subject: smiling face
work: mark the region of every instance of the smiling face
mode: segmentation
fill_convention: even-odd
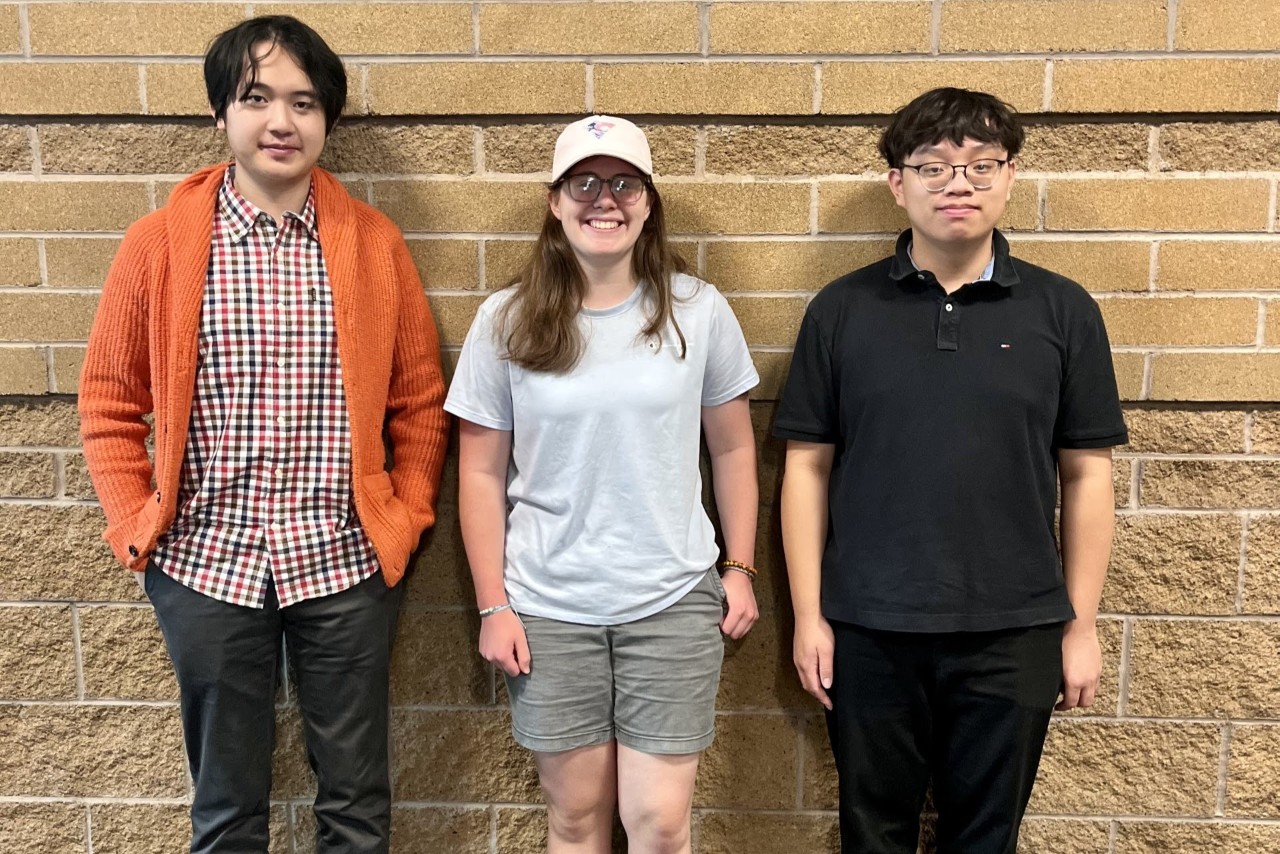
[[[566,180],[548,194],[551,213],[560,221],[567,239],[575,254],[584,266],[597,267],[609,266],[625,262],[629,264],[632,252],[652,209],[647,191],[631,204],[620,204],[606,185],[594,201],[579,202],[570,197]],[[568,179],[586,173],[591,173],[607,181],[615,176],[624,175],[642,178],[641,171],[623,160],[606,156],[594,156],[579,162],[566,171]]]
[[[919,175],[912,169],[892,169],[889,174],[889,183],[897,204],[905,209],[913,231],[913,238],[944,248],[950,245],[970,243],[989,239],[1007,205],[1017,166],[1011,161],[999,169],[990,188],[980,190],[973,187],[966,174],[958,170],[949,183],[939,193],[926,190]],[[905,161],[907,165],[918,166],[926,163],[939,162],[959,166],[984,158],[1007,159],[1007,152],[999,145],[966,138],[959,147],[948,140],[916,149]]]
[[[232,100],[218,126],[225,130],[236,165],[236,186],[247,199],[262,208],[262,199],[292,194],[309,186],[311,171],[322,153],[326,137],[325,114],[309,78],[290,54],[282,48],[263,42],[254,46],[253,54],[258,60],[255,85],[242,97]]]

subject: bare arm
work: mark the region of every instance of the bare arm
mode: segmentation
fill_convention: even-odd
[[[464,545],[476,592],[477,607],[481,609],[507,604],[503,576],[506,518],[507,514],[506,481],[511,445],[511,432],[484,427],[466,420],[460,420],[459,491],[459,516]],[[505,610],[481,619],[480,653],[488,660],[498,665],[510,676],[529,672],[529,653],[522,625],[512,610]]]
[[[831,702],[825,690],[832,685],[832,661],[834,642],[831,628],[821,614],[821,563],[827,535],[829,481],[834,458],[834,445],[788,440],[781,503],[782,534],[796,626],[793,650],[794,662],[805,689],[830,709]]]
[[[1111,448],[1098,449],[1064,449],[1059,452],[1059,474],[1062,496],[1060,524],[1062,557],[1067,590],[1076,618],[1065,626],[1063,645],[1063,667],[1064,695],[1058,709],[1090,706],[1095,697],[1101,672],[1101,654],[1097,636],[1096,619],[1109,559],[1114,527],[1114,501]]]
[[[747,396],[744,394],[720,405],[702,408],[702,425],[711,460],[714,493],[728,558],[754,566],[758,505],[755,444]],[[759,616],[751,580],[741,572],[725,572],[723,580],[730,608],[721,624],[722,630],[734,639],[744,636]]]

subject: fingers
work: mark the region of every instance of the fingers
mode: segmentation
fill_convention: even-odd
[[[516,638],[514,649],[515,654],[514,659],[517,670],[519,674],[528,674],[530,671],[530,662],[531,658],[527,638],[522,631]],[[511,675],[517,675],[517,672]]]
[[[1084,684],[1066,684],[1063,689],[1062,698],[1054,707],[1056,711],[1065,711],[1077,708],[1086,708],[1092,705],[1096,697],[1098,684],[1096,681]]]
[[[730,638],[736,640],[745,636],[758,620],[758,611],[753,602],[746,605],[735,605],[731,603],[728,611],[720,623],[721,631]]]
[[[825,689],[830,686],[831,682],[829,657],[827,662],[828,672],[824,682],[824,678],[821,674],[820,655],[814,650],[804,656],[804,660],[798,659],[795,663],[802,685],[806,692],[815,697],[823,706],[829,710],[833,708],[832,703]]]

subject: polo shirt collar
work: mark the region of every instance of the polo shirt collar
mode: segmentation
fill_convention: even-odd
[[[1012,263],[1007,240],[999,230],[995,230],[992,237],[993,245],[992,273],[989,280],[999,286],[1007,288],[1020,283],[1020,279]],[[890,277],[896,281],[902,281],[917,274],[917,269],[909,252],[912,239],[912,229],[907,229],[899,235],[890,268]]]

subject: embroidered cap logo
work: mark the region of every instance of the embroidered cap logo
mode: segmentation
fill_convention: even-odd
[[[601,122],[593,121],[587,125],[587,130],[598,139],[602,138],[610,129],[614,127],[614,123],[610,122]]]

